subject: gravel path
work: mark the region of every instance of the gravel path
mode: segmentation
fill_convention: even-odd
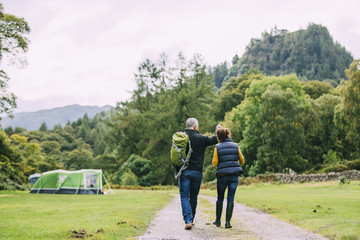
[[[273,217],[269,214],[261,212],[238,203],[235,203],[233,216],[231,221],[233,228],[229,229],[224,229],[225,217],[225,212],[226,202],[224,202],[224,207],[222,219],[222,226],[219,228],[212,225],[212,219],[215,215],[215,206],[216,198],[200,194],[197,212],[195,220],[195,226],[190,230],[185,230],[181,212],[180,196],[176,195],[170,203],[162,210],[158,213],[150,225],[146,233],[137,238],[147,240],[154,239],[177,239],[181,240],[190,239],[250,239],[277,240],[291,240],[300,239],[325,240],[326,238],[316,234],[303,230],[298,227],[282,221]]]

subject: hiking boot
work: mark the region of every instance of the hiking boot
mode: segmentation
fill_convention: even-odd
[[[193,226],[192,223],[186,223],[185,225],[185,229],[188,230],[190,230],[192,227]]]
[[[221,223],[221,217],[223,205],[223,202],[218,202],[217,200],[216,205],[216,220],[212,221],[214,222],[212,223],[218,227],[220,227]]]
[[[231,218],[232,216],[234,205],[234,203],[229,202],[227,203],[226,214],[226,219],[225,228],[232,228],[231,224],[230,223]]]

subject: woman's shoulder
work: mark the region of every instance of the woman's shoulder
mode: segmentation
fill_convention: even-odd
[[[222,143],[236,144],[237,146],[237,143],[233,142],[234,141],[230,138],[226,138]]]
[[[234,142],[230,139],[231,140],[221,142],[215,145],[216,146],[220,147],[225,146],[223,147],[227,146],[238,147],[238,144]]]

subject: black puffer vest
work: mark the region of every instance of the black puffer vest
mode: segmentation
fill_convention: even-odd
[[[218,164],[216,174],[218,176],[235,175],[239,175],[242,171],[242,169],[238,161],[239,161],[239,149],[237,144],[233,142],[230,138],[226,138],[224,141],[216,145],[218,156]]]

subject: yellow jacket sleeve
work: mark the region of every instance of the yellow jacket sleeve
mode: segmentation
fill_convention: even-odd
[[[218,164],[218,157],[217,148],[216,147],[214,148],[213,161],[212,159],[213,166],[217,166]]]
[[[240,165],[243,165],[245,162],[245,160],[241,152],[240,147],[238,148],[239,152],[239,161]]]

